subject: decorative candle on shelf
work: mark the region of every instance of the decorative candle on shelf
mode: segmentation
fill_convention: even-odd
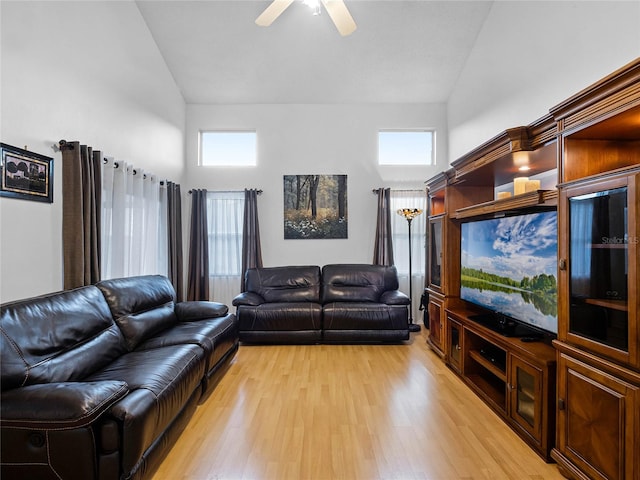
[[[515,177],[514,180],[514,195],[519,195],[525,193],[525,189],[527,181],[528,181],[528,177]]]
[[[540,180],[528,180],[525,184],[525,192],[529,192],[536,191],[540,189]]]
[[[511,197],[511,192],[506,191],[502,191],[497,193],[497,198],[498,200],[507,198]]]

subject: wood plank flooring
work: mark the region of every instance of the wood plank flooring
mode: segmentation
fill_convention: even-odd
[[[545,463],[451,372],[425,344],[426,333],[413,333],[411,342],[401,345],[241,346],[233,364],[206,402],[200,406],[176,444],[155,474],[152,480],[290,480],[460,479],[563,479],[555,465]]]

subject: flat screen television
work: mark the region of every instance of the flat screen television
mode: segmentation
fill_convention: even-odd
[[[487,310],[487,314],[476,315],[473,319],[508,336],[524,336],[557,333],[557,213],[553,211],[537,211],[496,218],[469,221],[461,225],[461,298]]]

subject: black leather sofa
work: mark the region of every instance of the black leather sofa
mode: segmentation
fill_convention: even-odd
[[[148,478],[160,463],[188,422],[198,404],[206,398],[226,369],[238,348],[237,320],[225,305],[213,302],[175,302],[175,292],[170,282],[163,276],[145,276],[104,281],[94,285],[1,305],[0,328],[1,367],[0,422],[1,443],[0,474],[1,479],[53,479],[104,480]]]
[[[325,343],[396,342],[409,339],[408,307],[410,297],[399,291],[396,267],[362,264],[334,264],[322,266],[292,266],[248,269],[245,279],[246,290],[233,300],[238,320],[240,341],[247,343]]]

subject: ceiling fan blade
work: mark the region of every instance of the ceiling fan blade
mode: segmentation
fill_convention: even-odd
[[[321,0],[324,6],[340,34],[343,36],[349,35],[355,31],[357,27],[343,0]]]
[[[272,24],[282,13],[288,6],[292,4],[294,0],[274,0],[263,12],[255,21],[256,24],[260,26],[268,26]]]

